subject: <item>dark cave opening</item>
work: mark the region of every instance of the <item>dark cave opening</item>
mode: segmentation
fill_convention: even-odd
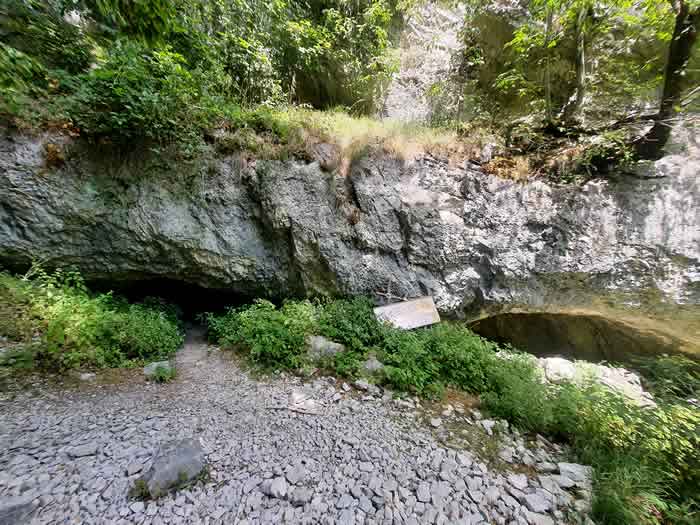
[[[199,315],[206,312],[221,313],[228,308],[242,305],[251,302],[253,298],[234,290],[223,288],[208,288],[183,281],[158,277],[152,278],[121,280],[91,280],[87,283],[90,289],[96,292],[113,292],[115,296],[121,296],[132,302],[141,302],[148,298],[159,298],[175,306],[178,310],[183,321],[194,323],[199,322]]]
[[[666,334],[641,326],[595,314],[559,313],[504,313],[485,318],[468,324],[470,329],[481,336],[501,344],[509,344],[518,349],[540,357],[559,356],[595,362],[604,361],[617,362],[627,362],[641,355],[651,356],[666,353],[678,353],[678,341]]]

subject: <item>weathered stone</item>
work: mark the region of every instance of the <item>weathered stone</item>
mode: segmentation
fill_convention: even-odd
[[[507,481],[514,487],[520,490],[524,490],[528,485],[528,477],[524,474],[511,474],[507,476]]]
[[[527,508],[531,511],[537,513],[541,513],[545,512],[551,508],[551,503],[544,498],[540,494],[534,493],[532,494],[526,494],[524,497],[524,503]]]
[[[382,370],[383,370],[384,366],[372,353],[368,358],[362,365],[362,371],[368,375],[372,375],[376,374]]]
[[[331,357],[345,351],[345,346],[339,343],[334,342],[322,336],[310,336],[307,338],[308,354],[311,359],[320,359],[326,357]]]
[[[72,447],[68,452],[69,455],[76,458],[81,457],[96,455],[98,448],[96,443],[89,443],[83,445]]]
[[[288,491],[288,485],[286,479],[283,477],[279,477],[269,480],[267,480],[261,485],[261,489],[264,494],[270,497],[277,498],[284,498]]]
[[[159,497],[174,487],[188,482],[197,477],[205,467],[205,453],[199,441],[194,439],[185,439],[167,443],[160,448],[153,461],[151,468],[141,479],[145,484],[151,497]]]
[[[542,366],[547,380],[554,383],[559,383],[567,381],[572,381],[576,375],[576,369],[573,363],[569,360],[557,357],[540,359],[541,366]]]
[[[304,487],[296,487],[289,493],[289,498],[290,502],[295,505],[302,506],[312,500],[313,494],[312,490],[308,488]]]
[[[28,517],[35,507],[32,497],[26,496],[17,496],[13,497],[6,497],[0,498],[0,525],[21,525],[29,522]]]
[[[561,475],[577,483],[587,483],[591,481],[593,472],[591,467],[572,463],[561,462],[557,464]]]
[[[424,503],[429,503],[431,499],[430,486],[427,482],[421,482],[418,486],[417,490],[416,495],[418,501]]]

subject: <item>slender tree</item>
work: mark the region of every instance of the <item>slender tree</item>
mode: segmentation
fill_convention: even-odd
[[[664,83],[660,106],[652,127],[636,144],[638,156],[645,159],[657,159],[661,157],[671,132],[671,120],[679,113],[682,94],[686,87],[685,72],[694,46],[697,40],[698,30],[700,23],[700,6],[696,1],[692,7],[688,0],[670,0],[675,14],[675,23],[664,75]]]

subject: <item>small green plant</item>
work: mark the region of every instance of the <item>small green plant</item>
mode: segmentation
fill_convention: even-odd
[[[157,366],[151,378],[155,383],[166,383],[172,381],[176,376],[176,369],[173,367]]]
[[[146,501],[150,499],[151,497],[146,481],[142,478],[138,478],[130,489],[128,493],[128,497],[133,500]]]
[[[305,364],[306,336],[312,332],[316,322],[316,307],[307,301],[299,302],[289,301],[279,309],[269,301],[259,300],[249,307],[229,310],[224,316],[208,315],[209,328],[219,343],[229,347],[244,346],[249,352],[250,360],[266,369],[275,369],[284,368],[297,369]]]

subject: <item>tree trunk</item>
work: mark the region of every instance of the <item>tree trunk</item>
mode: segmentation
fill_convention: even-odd
[[[586,57],[585,53],[586,41],[585,24],[589,11],[589,5],[582,5],[578,14],[576,28],[576,39],[577,43],[576,62],[576,89],[574,99],[569,102],[564,109],[563,118],[564,122],[572,122],[577,120],[580,115],[581,110],[586,91]]]
[[[553,121],[552,100],[551,86],[550,55],[549,45],[550,41],[553,21],[553,9],[551,6],[547,5],[545,33],[545,69],[544,74],[545,102],[546,122],[548,126]]]
[[[646,135],[639,140],[636,145],[637,153],[640,158],[654,160],[660,158],[671,133],[671,120],[678,112],[685,81],[684,73],[697,37],[700,20],[700,7],[691,11],[687,0],[673,0],[673,4],[676,15],[674,30],[665,71],[664,87],[659,110],[653,126]]]

